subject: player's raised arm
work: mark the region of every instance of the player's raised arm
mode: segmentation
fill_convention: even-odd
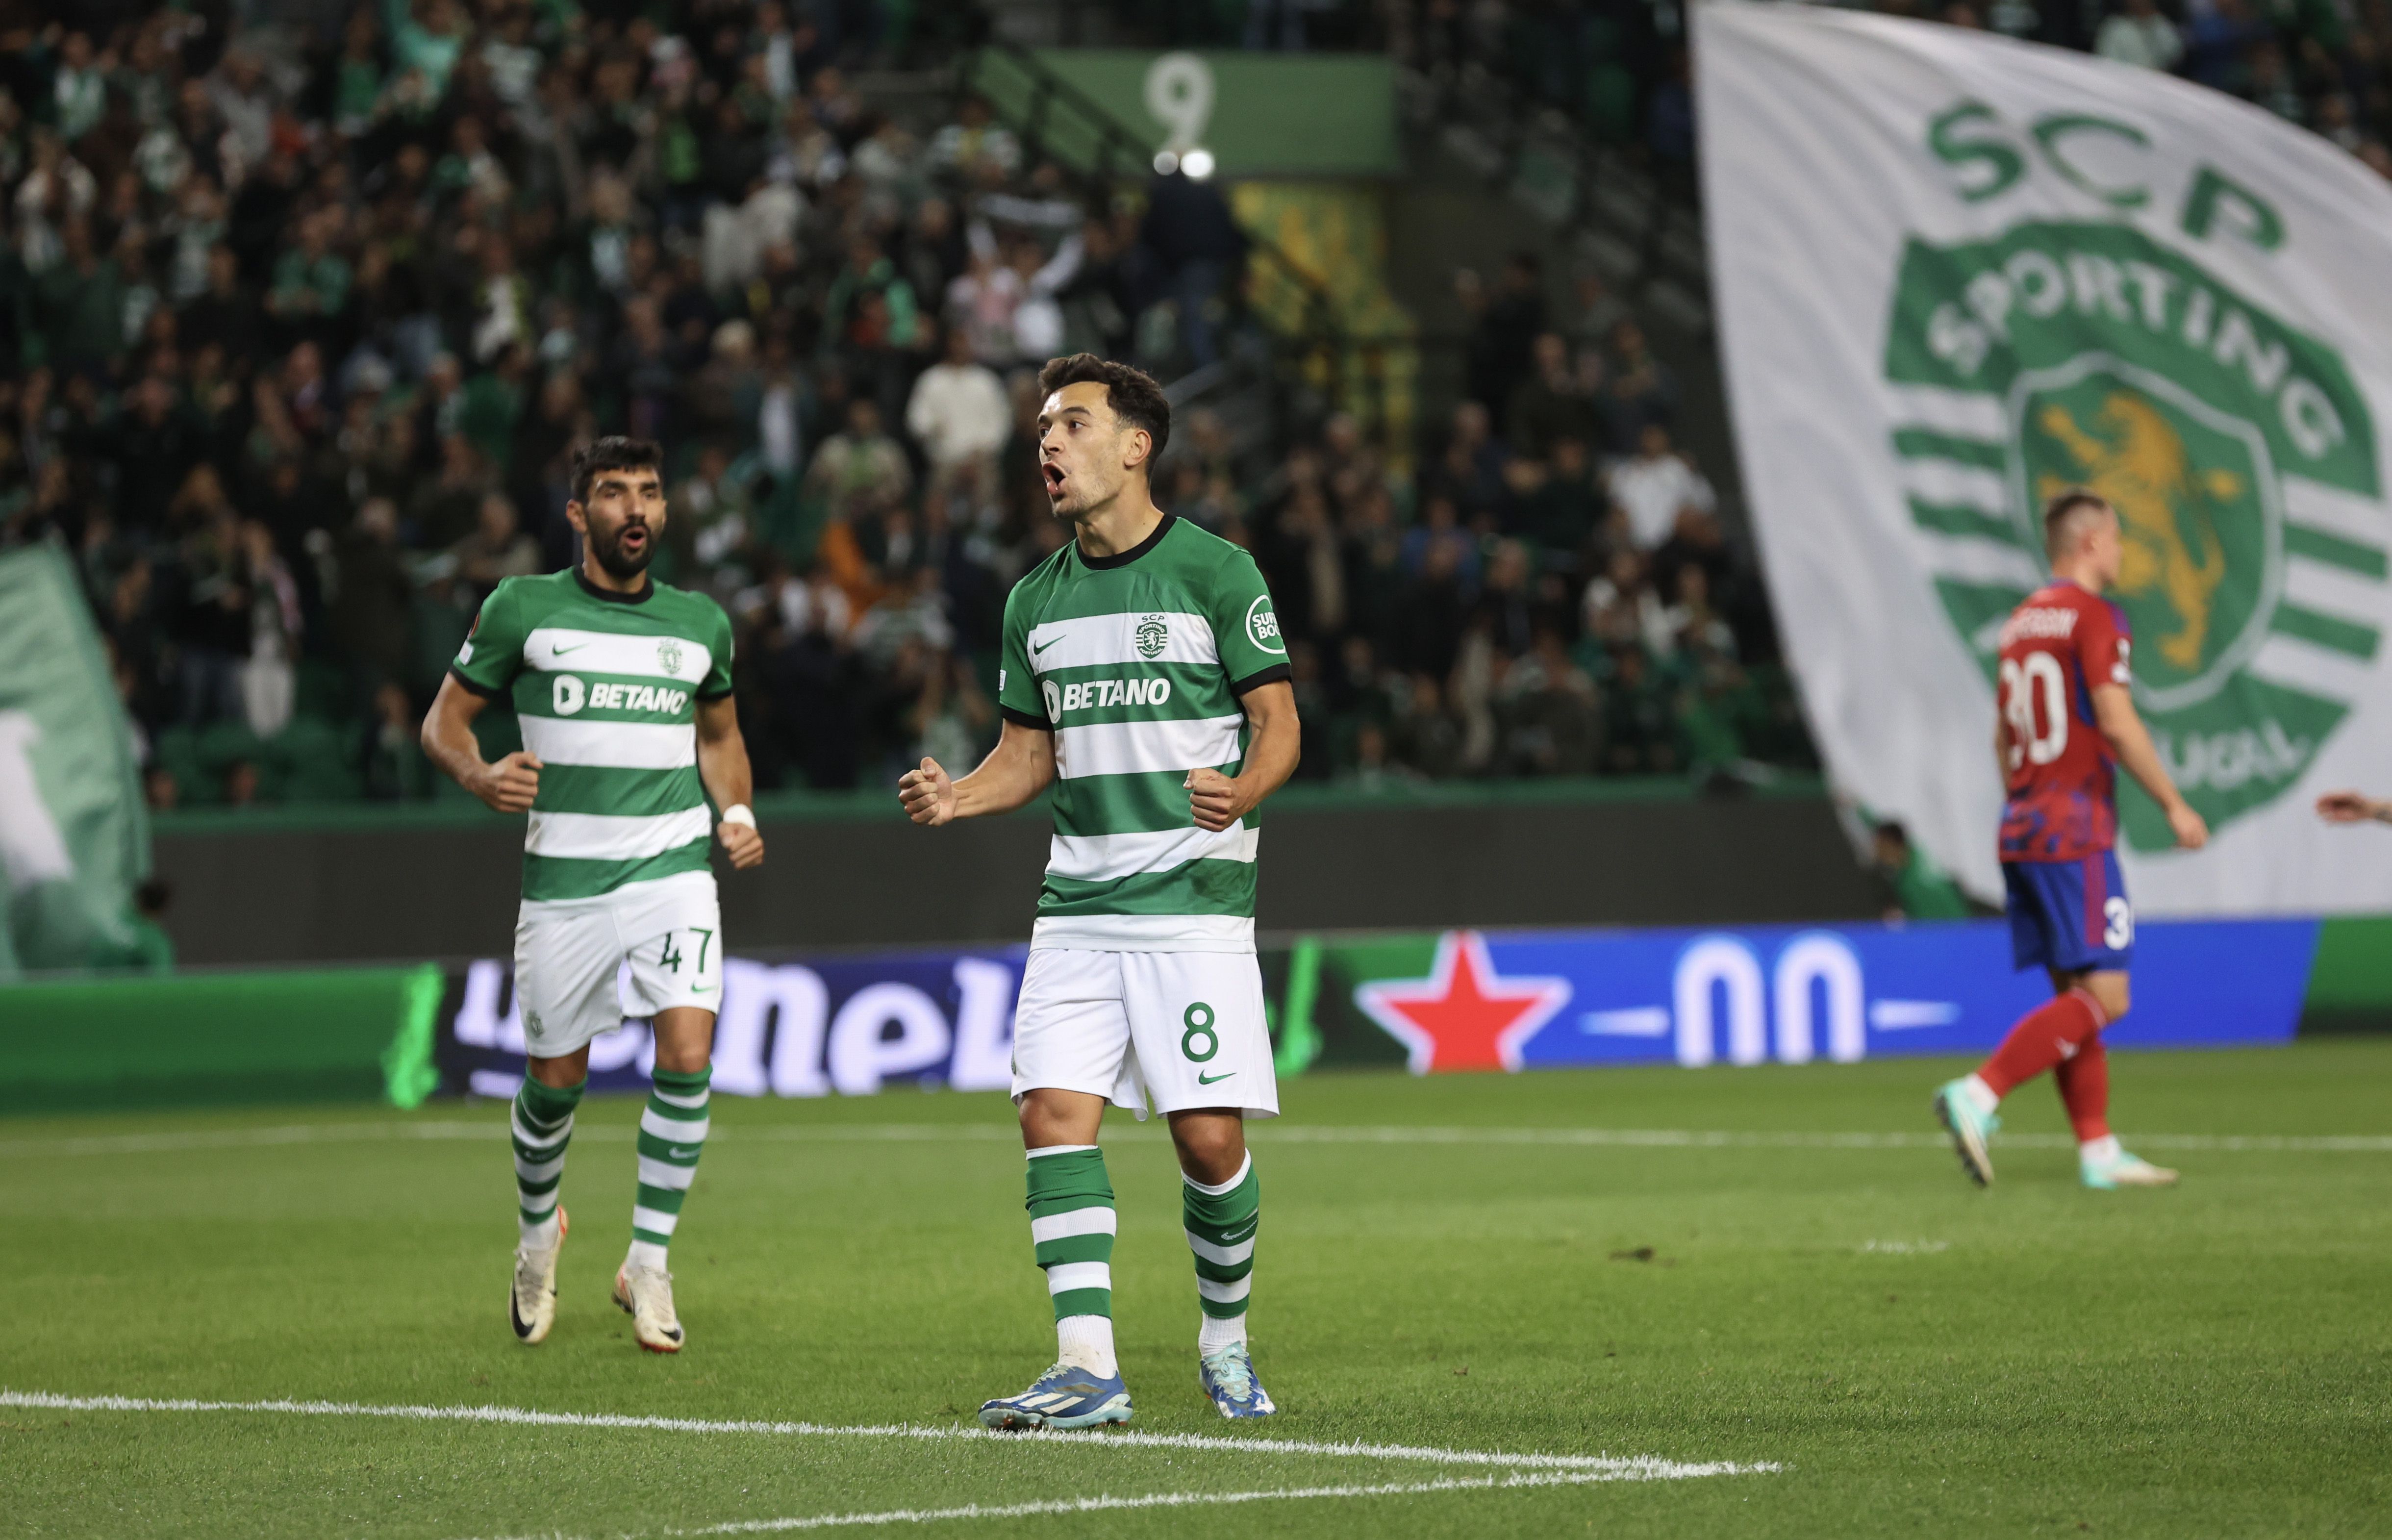
[[[494,763],[484,760],[471,724],[488,704],[483,697],[463,685],[454,674],[445,678],[422,725],[420,741],[425,753],[436,766],[497,812],[514,814],[528,812],[537,796],[541,761],[528,750],[515,750]]]
[[[1240,775],[1232,779],[1206,767],[1194,770],[1187,777],[1196,826],[1211,831],[1222,831],[1252,811],[1290,778],[1300,759],[1300,725],[1291,683],[1281,679],[1249,689],[1241,701],[1251,731]]]
[[[2371,821],[2392,823],[2392,800],[2373,800],[2356,790],[2337,790],[2321,795],[2315,806],[2319,816],[2329,823],[2346,824]]]
[[[954,820],[1015,811],[1043,792],[1056,779],[1052,732],[1024,724],[1008,716],[997,745],[974,771],[957,781],[930,757],[900,778],[900,800],[913,822],[936,828]]]
[[[698,701],[696,711],[698,768],[705,790],[722,813],[716,832],[734,869],[747,869],[762,864],[764,846],[748,804],[752,790],[751,770],[733,697]]]
[[[2178,845],[2196,851],[2207,843],[2208,832],[2204,819],[2190,807],[2172,782],[2133,703],[2129,686],[2119,684],[2099,684],[2091,691],[2096,718],[2118,762],[2161,805]]]

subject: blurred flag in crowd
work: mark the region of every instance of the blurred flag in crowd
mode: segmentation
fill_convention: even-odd
[[[137,944],[129,900],[150,867],[149,829],[138,789],[136,759],[106,653],[66,556],[45,546],[0,555],[0,875],[5,875],[5,923],[0,923],[0,979],[27,971],[115,965]]]

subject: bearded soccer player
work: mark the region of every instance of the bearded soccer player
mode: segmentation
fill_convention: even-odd
[[[2205,823],[2175,789],[2132,702],[2127,617],[2102,594],[2118,581],[2125,549],[2117,513],[2093,491],[2074,488],[2051,498],[2043,516],[2052,581],[2021,603],[2000,630],[1996,750],[2008,792],[1999,840],[2016,968],[2042,965],[2050,974],[2055,998],[2021,1020],[1977,1072],[1942,1086],[1933,1103],[1967,1173],[1982,1186],[1994,1181],[1985,1140],[1999,1126],[1995,1109],[2012,1088],[2051,1070],[2079,1143],[2081,1180],[2092,1189],[2173,1185],[2178,1175],[2125,1152],[2107,1123],[2109,1073],[2100,1032],[2126,1013],[2134,922],[2115,854],[2115,768],[2122,764],[2159,804],[2179,846],[2199,850],[2208,840]]]
[[[606,437],[576,455],[566,516],[585,542],[581,565],[565,572],[503,580],[486,601],[423,724],[422,746],[436,763],[496,811],[529,814],[514,979],[529,1059],[512,1117],[520,1227],[508,1313],[517,1338],[540,1344],[554,1322],[557,1260],[568,1222],[558,1194],[575,1112],[586,1087],[590,1040],[623,1022],[618,981],[626,962],[636,1008],[653,1015],[653,1088],[641,1125],[630,1244],[612,1290],[643,1349],[676,1353],[685,1338],[672,1299],[668,1251],[708,1133],[710,1045],[722,973],[723,942],[708,852],[710,832],[737,869],[760,865],[764,850],[748,804],[751,777],[732,697],[729,620],[711,599],[654,582],[646,570],[668,517],[656,444]],[[519,717],[525,748],[492,763],[483,761],[471,724],[488,703],[504,696]]]
[[[999,690],[1001,740],[977,769],[956,781],[930,758],[901,779],[901,800],[915,823],[930,826],[1015,810],[1053,785],[1055,832],[1017,1013],[1012,1090],[1026,1147],[1032,1237],[1058,1324],[1058,1362],[1020,1394],[984,1403],[981,1420],[996,1429],[1077,1428],[1128,1420],[1132,1402],[1115,1359],[1110,1288],[1116,1211],[1098,1134],[1106,1104],[1166,1116],[1183,1173],[1182,1204],[1200,1302],[1199,1381],[1225,1417],[1256,1417],[1276,1410],[1255,1376],[1245,1332],[1260,1197],[1242,1120],[1277,1115],[1276,1085],[1254,940],[1258,807],[1297,764],[1298,720],[1271,597],[1245,551],[1154,506],[1149,475],[1169,438],[1170,407],[1153,380],[1135,369],[1085,354],[1050,361],[1040,374],[1039,459],[1052,509],[1073,538],[1016,583],[1005,607]]]

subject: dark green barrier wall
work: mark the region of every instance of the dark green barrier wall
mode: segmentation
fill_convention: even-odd
[[[37,983],[0,986],[0,1112],[299,1101],[384,1100],[403,1107],[415,1105],[437,1085],[431,1058],[443,980],[437,967],[421,965],[332,972],[267,972]]]
[[[2329,920],[2324,923],[2306,999],[2302,1030],[2308,1032],[2392,1031],[2392,917],[2352,917]]]
[[[1258,922],[1272,932],[1488,926],[1729,923],[1870,918],[1878,902],[1825,798],[1810,786],[1781,795],[1698,799],[1683,782],[1553,781],[1381,792],[1304,785],[1274,798],[1265,818]],[[523,819],[437,803],[409,808],[196,814],[159,819],[155,867],[176,889],[164,922],[186,965],[312,964],[492,957],[511,949],[517,907]],[[886,790],[843,796],[758,798],[769,857],[760,870],[722,876],[727,942],[744,952],[1028,940],[1051,831],[1044,808],[926,831],[908,824]]]

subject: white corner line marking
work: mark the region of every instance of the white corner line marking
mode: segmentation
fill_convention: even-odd
[[[1040,1432],[1003,1433],[979,1427],[910,1424],[842,1425],[757,1420],[714,1420],[611,1414],[566,1413],[493,1405],[433,1406],[291,1400],[231,1401],[65,1395],[0,1389],[0,1406],[70,1411],[279,1414],[282,1415],[721,1434],[976,1441],[1027,1446],[1065,1445],[1077,1449],[1169,1449],[1404,1461],[1462,1466],[1561,1470],[1618,1480],[1665,1480],[1704,1475],[1775,1471],[1776,1464],[1685,1463],[1647,1456],[1520,1454],[1420,1446],[1116,1431],[1088,1434]]]

